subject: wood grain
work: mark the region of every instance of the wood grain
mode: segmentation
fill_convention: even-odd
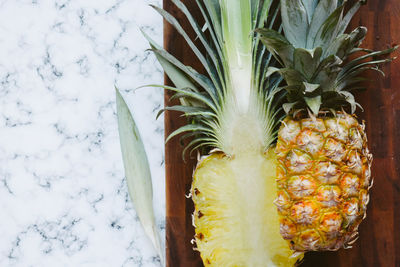
[[[365,108],[365,112],[359,112],[359,117],[366,121],[370,149],[374,155],[373,174],[375,181],[371,194],[371,199],[366,220],[360,225],[360,238],[351,249],[336,252],[308,253],[301,267],[321,266],[328,267],[332,266],[339,267],[400,267],[400,261],[400,83],[400,59],[393,63],[385,65],[382,70],[387,74],[385,78],[373,72],[365,75],[372,80],[368,85],[368,91],[357,94],[358,102]],[[196,162],[190,159],[185,163],[181,157],[182,147],[179,140],[175,138],[166,145],[166,186],[167,216],[166,220],[167,244],[167,267],[193,267],[202,266],[199,253],[193,250],[190,241],[193,237],[194,231],[191,222],[191,214],[193,210],[192,201],[184,196],[189,192],[192,172]],[[368,36],[363,46],[381,50],[400,42],[400,0],[369,0],[367,5],[362,7],[360,11],[352,23],[352,28],[361,25],[367,26],[369,30]],[[200,64],[177,32],[166,22],[164,28],[164,47],[187,65],[200,69]],[[165,112],[165,124],[166,136],[186,122],[175,112]],[[194,37],[187,22],[170,0],[164,0],[164,8],[173,14]],[[197,10],[193,0],[182,0],[192,10]],[[165,91],[165,105],[174,104],[169,101],[171,93]],[[194,12],[198,17],[200,12]],[[166,83],[171,84],[167,78]]]

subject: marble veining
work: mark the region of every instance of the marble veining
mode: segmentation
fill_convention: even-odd
[[[161,234],[165,233],[165,211],[163,139],[163,118],[156,121],[155,117],[163,102],[163,93],[160,89],[144,88],[133,94],[133,89],[141,85],[163,82],[162,70],[151,53],[144,51],[149,47],[139,31],[140,26],[158,42],[162,43],[162,18],[147,5],[152,4],[161,6],[161,0],[0,0],[0,237],[0,266],[38,266],[42,267],[67,266],[160,266],[160,261],[143,232],[128,196],[120,151],[116,118],[114,85],[121,89],[134,113],[148,152],[153,177],[156,218]]]

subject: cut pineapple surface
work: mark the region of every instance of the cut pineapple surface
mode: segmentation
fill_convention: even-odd
[[[279,219],[273,202],[277,194],[275,182],[276,166],[276,160],[273,152],[267,154],[252,152],[248,152],[237,155],[232,158],[227,157],[222,153],[215,153],[201,160],[195,172],[191,193],[195,204],[194,221],[196,232],[195,239],[205,266],[217,266],[226,267],[235,266],[240,267],[285,266],[293,266],[302,256],[293,257],[287,241],[283,240],[279,232]]]

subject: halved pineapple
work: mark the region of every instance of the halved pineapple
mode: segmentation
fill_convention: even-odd
[[[195,210],[193,215],[196,234],[195,238],[197,247],[201,254],[205,266],[241,266],[245,267],[280,266],[293,266],[300,257],[289,257],[292,253],[287,244],[279,234],[279,218],[273,202],[277,194],[275,182],[276,164],[276,157],[272,148],[268,153],[246,153],[230,158],[221,153],[214,153],[202,159],[197,166],[194,176],[191,192],[192,198],[195,204]]]
[[[175,87],[160,86],[178,93],[174,97],[181,99],[181,105],[167,107],[164,109],[183,112],[188,119],[187,125],[177,129],[167,139],[183,134],[182,139],[192,137],[185,149],[199,150],[203,155],[207,155],[199,164],[194,173],[192,193],[195,206],[194,223],[196,230],[195,242],[205,265],[220,267],[236,267],[292,266],[303,253],[293,254],[288,243],[279,234],[279,225],[278,214],[273,204],[276,194],[276,158],[272,149],[279,124],[281,106],[279,104],[282,94],[279,85],[282,80],[278,75],[267,77],[268,67],[276,64],[254,33],[255,29],[264,25],[270,15],[270,26],[274,24],[278,9],[271,13],[271,0],[250,1],[246,0],[221,0],[217,1],[203,0],[196,1],[205,22],[203,27],[193,18],[183,3],[178,0],[171,0],[186,16],[197,36],[197,43],[193,42],[173,16],[160,8],[154,7],[185,39],[205,69],[207,76],[199,73],[192,68],[184,65],[149,38],[152,49]],[[200,43],[204,47],[205,55],[196,47]],[[209,154],[208,151],[221,151]]]

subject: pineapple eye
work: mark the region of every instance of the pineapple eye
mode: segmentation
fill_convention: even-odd
[[[200,211],[198,211],[198,218],[200,218],[204,216],[204,214]]]
[[[197,236],[199,240],[203,240],[204,238],[204,234],[203,233],[199,233]]]

